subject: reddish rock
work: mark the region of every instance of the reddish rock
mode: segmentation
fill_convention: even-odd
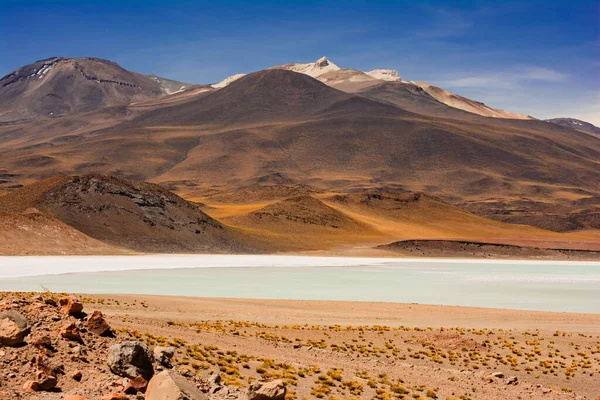
[[[59,303],[62,309],[63,313],[70,315],[75,315],[80,314],[83,310],[83,305],[81,301],[76,297],[70,296],[60,298]]]
[[[102,313],[99,311],[94,311],[87,321],[86,325],[88,330],[94,334],[100,336],[110,333],[110,329],[111,329],[109,325],[104,318]]]
[[[262,381],[258,381],[251,384],[247,395],[248,400],[284,400],[286,395],[286,387],[285,383],[281,380],[267,381],[269,382]]]
[[[40,391],[40,389],[39,382],[33,380],[29,380],[24,384],[23,389],[24,391],[29,392],[35,392]]]
[[[65,397],[64,400],[88,400],[87,398],[79,395],[69,395]]]
[[[42,390],[47,391],[52,389],[57,385],[58,381],[56,377],[48,374],[43,371],[37,371],[35,375],[35,380],[38,382],[40,390]]]
[[[8,346],[18,346],[22,344],[25,338],[30,332],[31,328],[25,316],[15,311],[9,310],[10,311],[0,312],[0,344]]]
[[[68,323],[62,327],[59,333],[64,338],[81,343],[83,342],[78,328],[72,323]]]
[[[135,378],[130,380],[129,381],[124,390],[125,393],[130,394],[135,394],[139,392],[145,393],[143,392],[145,392],[148,385],[148,381],[142,377],[140,376],[139,376]]]
[[[149,383],[146,393],[145,400],[163,400],[167,399],[180,400],[206,400],[208,397],[198,389],[196,385],[173,371],[165,371],[153,376]]]
[[[102,396],[102,400],[129,400],[129,399],[125,394],[119,393],[111,393],[113,394],[105,395],[103,398]]]
[[[43,300],[46,305],[54,306],[57,306],[57,302],[52,298],[47,298]]]
[[[82,377],[82,372],[80,371],[75,371],[71,373],[70,376],[72,379],[78,381],[78,382],[81,381]]]

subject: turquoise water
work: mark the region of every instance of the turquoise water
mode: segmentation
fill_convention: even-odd
[[[141,257],[0,257],[0,291],[37,291],[45,289],[63,292],[153,294],[216,297],[323,300],[381,301],[553,311],[600,313],[600,263],[448,260],[367,259],[345,258],[255,256],[163,256],[153,258]],[[98,269],[101,263],[105,269],[131,269],[127,271],[87,272],[73,272]],[[56,275],[39,275],[44,273],[53,273]]]

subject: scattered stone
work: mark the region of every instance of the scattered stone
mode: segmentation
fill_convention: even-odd
[[[119,344],[114,345],[110,348],[107,362],[110,369],[114,374],[133,379],[140,375],[147,380],[151,379],[154,373],[152,362],[152,356],[146,344],[139,341],[126,341]]]
[[[82,372],[80,371],[76,371],[72,373],[71,373],[70,377],[74,380],[80,382],[82,378]]]
[[[46,298],[45,300],[44,298],[44,303],[48,305],[55,306],[57,306],[57,302],[52,298]]]
[[[285,396],[287,391],[285,383],[281,380],[275,380],[267,382],[263,381],[258,381],[251,384],[248,390],[247,396],[248,400],[285,400]]]
[[[154,357],[157,362],[162,365],[166,367],[171,367],[170,361],[175,353],[175,347],[170,347],[156,346],[153,351]]]
[[[55,376],[47,374],[46,372],[37,370],[35,375],[35,379],[38,383],[41,390],[47,391],[52,389],[57,385],[58,381],[58,380]]]
[[[222,382],[222,379],[220,374],[219,373],[215,373],[211,375],[209,379],[209,384],[212,386],[221,386]]]
[[[102,397],[102,400],[129,400],[129,398],[127,396],[127,395],[120,393],[111,393]]]
[[[25,316],[15,311],[9,310],[10,311],[0,312],[0,344],[8,346],[18,346],[22,344],[25,338],[30,332],[31,328]]]
[[[517,385],[518,383],[518,378],[516,376],[512,376],[508,378],[506,382],[507,385]]]
[[[150,380],[146,393],[145,400],[163,400],[167,399],[172,400],[204,400],[208,397],[200,391],[194,384],[172,370],[166,370],[156,375]]]
[[[81,343],[83,343],[79,330],[75,324],[73,323],[68,323],[62,327],[59,333],[64,338]]]
[[[45,335],[35,339],[32,343],[33,345],[37,347],[44,347],[49,349],[53,349],[51,337],[49,335]]]
[[[124,389],[124,392],[128,394],[135,394],[139,392],[145,393],[144,392],[146,391],[148,385],[148,381],[142,377],[140,376],[130,380],[127,384]]]
[[[29,392],[35,392],[40,391],[40,387],[38,382],[33,380],[29,380],[24,384],[23,389],[24,391]]]
[[[68,297],[63,297],[59,299],[59,303],[62,308],[63,313],[67,315],[76,315],[80,314],[83,310],[83,305],[81,301],[77,297],[73,296],[66,296]]]
[[[98,336],[108,335],[111,331],[111,328],[104,318],[102,313],[99,311],[94,311],[88,319],[86,325],[88,330],[92,333]]]

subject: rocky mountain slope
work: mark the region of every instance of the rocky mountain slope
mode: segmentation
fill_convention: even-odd
[[[388,82],[395,82],[399,87],[414,86],[428,94],[439,103],[444,104],[453,108],[466,111],[470,113],[487,117],[513,119],[533,119],[532,117],[512,112],[492,108],[481,102],[456,95],[440,88],[424,82],[415,82],[402,80],[397,70],[385,69],[377,69],[367,72],[363,72],[355,69],[341,68],[325,57],[323,57],[312,63],[289,63],[271,67],[271,69],[279,69],[288,70],[308,75],[321,81],[330,86],[350,93],[354,93],[382,85]],[[236,74],[214,85],[215,88],[222,88],[241,78],[245,74]],[[418,110],[418,105],[405,104],[411,109]],[[372,98],[377,98],[377,95],[372,93]],[[389,101],[389,92],[387,96]]]
[[[4,122],[39,117],[58,117],[75,113],[96,110],[104,107],[126,105],[132,102],[158,97],[187,88],[186,84],[153,76],[148,76],[129,71],[110,61],[91,57],[79,58],[70,58],[54,57],[27,65],[12,72],[0,79],[0,121]]]
[[[517,207],[517,203],[524,196],[533,204],[570,205],[573,199],[594,199],[600,196],[596,182],[600,180],[597,161],[600,156],[600,140],[585,133],[541,121],[485,118],[443,105],[415,85],[384,90],[386,102],[334,89],[306,75],[279,69],[271,69],[248,75],[221,89],[196,93],[192,91],[172,95],[173,102],[154,102],[146,108],[142,104],[113,110],[108,118],[106,109],[88,114],[83,118],[79,114],[50,121],[52,125],[26,123],[0,127],[4,140],[0,145],[1,167],[9,178],[4,187],[29,183],[54,174],[89,173],[113,174],[134,180],[150,180],[195,197],[211,190],[234,191],[257,183],[265,176],[282,175],[292,182],[311,185],[321,189],[344,191],[368,187],[402,187],[411,191],[424,191],[487,216],[506,218],[494,211],[499,207],[510,210],[511,222],[531,222],[549,228],[536,208]],[[402,109],[402,103],[419,103],[430,115],[415,114]],[[594,227],[596,223],[588,221],[569,225],[568,229]],[[598,205],[593,201],[585,203],[588,211]],[[386,88],[399,82],[384,82]],[[405,99],[397,102],[399,92]]]
[[[84,176],[60,177],[48,179],[0,197],[0,213],[17,215],[29,209],[34,209],[73,228],[89,237],[114,246],[140,251],[161,252],[228,252],[253,251],[250,247],[244,245],[241,236],[204,213],[199,205],[188,202],[157,185],[128,181],[112,177],[97,175],[82,175]]]
[[[371,74],[340,68],[324,59],[316,63],[289,65],[249,74],[221,88],[201,87],[173,94],[56,118],[0,124],[0,189],[12,189],[58,174],[97,173],[155,182],[187,196],[196,197],[211,193],[233,193],[253,186],[278,186],[263,180],[266,176],[284,176],[288,185],[308,185],[322,191],[333,190],[342,192],[375,187],[401,187],[409,191],[423,191],[482,215],[509,222],[526,223],[561,231],[597,227],[598,190],[600,144],[596,137],[573,129],[541,121],[485,117],[447,105],[416,83],[400,80],[395,73],[378,71]],[[58,65],[73,65],[73,60],[60,60],[43,78],[62,69]],[[145,77],[159,92],[158,81]],[[293,73],[294,68],[308,73]]]
[[[576,130],[594,135],[600,135],[600,128],[590,123],[580,120],[572,118],[556,118],[552,119],[548,119],[544,121],[556,124],[566,127],[574,129]]]

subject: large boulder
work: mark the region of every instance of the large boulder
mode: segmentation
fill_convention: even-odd
[[[80,314],[83,310],[83,303],[77,297],[73,296],[67,296],[59,299],[59,303],[61,307],[64,314],[69,315],[76,315]]]
[[[75,342],[83,343],[83,339],[82,338],[79,330],[75,324],[73,323],[66,323],[61,329],[59,333],[62,337],[72,341],[77,341]]]
[[[104,318],[102,313],[99,311],[94,311],[88,319],[86,323],[86,326],[89,331],[98,336],[106,335],[110,333],[111,329],[109,325]]]
[[[247,400],[284,400],[287,392],[285,383],[281,380],[274,380],[272,381],[257,381],[250,385],[247,395]]]
[[[10,310],[8,311],[0,312],[0,344],[8,346],[18,346],[22,344],[25,338],[30,332],[31,328],[25,316],[15,311]]]
[[[156,346],[153,351],[154,358],[157,362],[166,367],[170,367],[171,366],[170,362],[175,353],[175,347],[170,347]]]
[[[149,349],[145,343],[138,341],[126,341],[119,344],[114,345],[110,348],[107,362],[110,369],[114,374],[133,379],[140,375],[147,380],[151,379],[154,373],[153,367],[152,363],[153,359]]]
[[[39,383],[39,388],[42,390],[47,391],[51,390],[57,386],[58,380],[56,376],[49,374],[44,371],[38,370],[35,374],[35,381]]]
[[[166,370],[152,377],[146,390],[145,400],[205,400],[209,398],[197,388],[195,384],[189,381],[182,376],[171,370]]]

